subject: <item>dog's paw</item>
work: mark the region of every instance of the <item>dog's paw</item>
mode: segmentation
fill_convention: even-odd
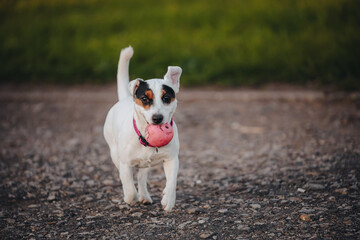
[[[124,196],[124,200],[127,204],[132,205],[136,204],[139,200],[138,194],[137,193],[135,194],[128,194]]]
[[[149,195],[147,196],[140,196],[139,201],[143,204],[147,205],[148,204],[152,204],[153,202],[153,201]]]
[[[164,195],[161,202],[162,205],[164,210],[168,213],[169,212],[171,212],[175,204],[176,194],[176,192],[174,191],[164,191],[163,194]]]

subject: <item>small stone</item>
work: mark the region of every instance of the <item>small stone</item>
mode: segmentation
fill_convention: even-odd
[[[254,209],[260,209],[261,207],[261,205],[259,204],[250,204],[250,207]]]
[[[73,138],[69,140],[68,139],[67,144],[69,147],[73,147],[79,144],[80,144],[80,140],[76,138]]]
[[[107,179],[103,181],[102,184],[106,185],[110,185],[114,184],[114,181],[109,179]]]
[[[68,235],[68,232],[61,232],[60,235],[61,236],[63,237]]]
[[[261,226],[266,224],[263,222],[255,222],[254,225],[256,225]]]
[[[315,183],[309,183],[305,185],[306,187],[312,190],[321,190],[325,189],[325,186],[321,184]]]
[[[94,180],[87,180],[86,183],[89,187],[90,186],[91,187],[96,185],[94,184],[96,184]]]
[[[51,192],[48,196],[47,200],[50,201],[52,201],[56,199],[56,192]]]
[[[59,185],[55,185],[51,187],[52,192],[53,191],[56,191],[60,190],[60,186]]]
[[[207,217],[202,217],[198,218],[199,221],[198,222],[199,224],[203,224],[207,221],[208,221],[209,218]]]
[[[302,213],[309,213],[307,214],[315,212],[315,209],[314,209],[303,207],[302,210],[301,208],[299,212]]]
[[[197,211],[198,213],[198,209],[196,208],[191,208],[187,210],[187,213],[192,214],[196,213]]]
[[[27,192],[26,196],[28,197],[26,198],[35,198],[35,195],[31,193]]]
[[[103,208],[104,210],[108,210],[112,208],[114,206],[111,205],[109,205]]]
[[[203,239],[209,238],[213,233],[211,232],[204,232],[206,233],[202,233],[199,237]]]
[[[121,204],[117,206],[120,208],[118,209],[130,209],[130,206],[126,204]]]
[[[296,197],[290,197],[289,200],[293,202],[296,202],[302,200],[300,198]]]
[[[347,195],[348,191],[348,189],[346,188],[339,188],[341,189],[336,189],[335,192],[338,193],[342,194],[343,195]]]
[[[14,224],[15,222],[15,220],[14,219],[6,218],[8,219],[4,219],[10,224]]]
[[[238,227],[236,227],[240,230],[245,231],[251,230],[250,229],[248,226],[244,225],[240,225],[242,224],[238,225]]]
[[[93,198],[90,196],[86,196],[84,199],[85,202],[89,202],[93,201]]]
[[[297,192],[304,193],[306,190],[302,188],[298,188],[297,191]]]
[[[224,213],[228,212],[228,209],[221,209],[217,211],[220,213]]]
[[[132,216],[135,217],[141,217],[142,215],[142,213],[140,212],[135,212],[137,213],[133,213]]]
[[[114,203],[118,203],[117,204],[121,203],[121,200],[116,198],[112,198],[114,199],[110,200]]]
[[[27,206],[29,207],[27,208],[37,208],[41,206],[38,204],[31,204]]]
[[[88,219],[92,219],[103,216],[101,213],[97,213],[96,215],[89,215],[84,218]]]
[[[179,229],[183,229],[187,224],[191,223],[191,221],[186,221],[188,222],[185,222],[179,225],[178,227]]]
[[[309,222],[310,221],[311,221],[308,215],[304,214],[301,214],[300,217],[301,220]]]

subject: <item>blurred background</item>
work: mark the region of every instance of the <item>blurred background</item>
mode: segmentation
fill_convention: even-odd
[[[0,5],[0,78],[2,83],[100,83],[115,82],[116,70],[120,49],[130,44],[136,51],[130,69],[132,78],[139,77],[146,78],[161,77],[165,74],[168,65],[180,65],[183,69],[182,85],[187,87],[208,85],[213,86],[256,86],[269,83],[279,83],[324,86],[329,86],[344,90],[359,89],[360,27],[359,0],[277,0],[203,1],[199,0],[157,1],[136,0],[128,1],[110,0],[106,1],[92,0],[1,0]]]

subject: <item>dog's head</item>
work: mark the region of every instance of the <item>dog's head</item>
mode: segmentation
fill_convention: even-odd
[[[141,79],[137,79],[130,82],[129,85],[130,94],[132,95],[135,102],[135,108],[138,113],[142,114],[146,121],[150,124],[163,124],[170,121],[176,109],[177,105],[176,95],[179,90],[179,82],[182,71],[181,67],[173,66],[169,66],[168,70],[163,79],[152,79],[145,81]]]

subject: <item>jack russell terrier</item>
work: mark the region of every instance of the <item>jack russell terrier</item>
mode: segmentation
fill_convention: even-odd
[[[175,204],[176,194],[177,176],[179,165],[179,158],[178,160],[179,148],[178,129],[172,118],[177,106],[177,101],[175,97],[179,90],[179,81],[182,71],[181,67],[173,66],[169,66],[168,70],[163,79],[150,79],[146,81],[139,79],[129,82],[129,63],[134,51],[131,46],[121,50],[118,66],[117,79],[117,89],[119,101],[110,109],[107,115],[104,127],[104,136],[106,141],[109,146],[112,160],[119,171],[121,181],[124,194],[124,201],[129,204],[133,204],[139,201],[144,204],[151,204],[152,200],[147,189],[147,177],[150,167],[156,164],[163,162],[166,179],[166,185],[163,191],[163,196],[161,203],[166,212],[170,212],[173,208]],[[134,186],[133,172],[134,168],[138,168],[138,192]]]

